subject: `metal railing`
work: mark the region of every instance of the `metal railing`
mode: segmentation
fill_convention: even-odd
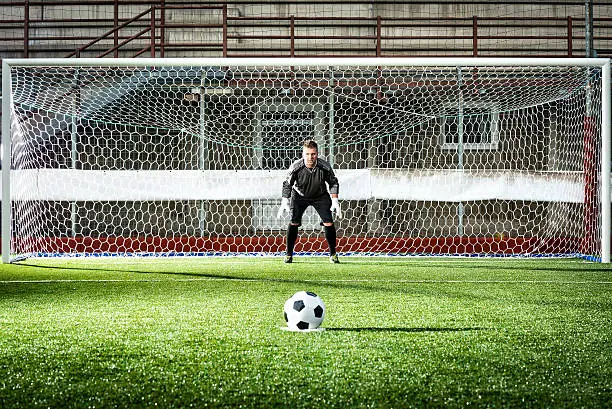
[[[99,57],[140,56],[144,54],[154,57],[179,56],[190,53],[212,57],[248,57],[261,56],[274,57],[395,56],[400,57],[435,56],[580,57],[585,55],[585,23],[583,19],[572,17],[457,17],[449,16],[427,17],[368,17],[242,16],[228,15],[228,4],[218,5],[191,2],[167,5],[165,0],[146,1],[130,0],[94,0],[84,4],[113,6],[113,18],[86,19],[30,17],[31,6],[82,5],[80,1],[35,1],[27,0],[10,2],[9,6],[23,9],[23,18],[0,18],[0,30],[23,33],[0,37],[1,56],[29,57],[44,53],[48,56],[67,57],[95,56]],[[594,39],[599,56],[612,56],[612,48],[604,45],[612,42],[612,17],[594,17]],[[166,12],[171,10],[207,16],[202,23],[166,21]],[[120,18],[120,7],[140,5],[145,8],[131,18]],[[212,39],[206,41],[195,38],[183,40],[176,39],[197,31]],[[350,34],[341,33],[350,30],[356,31]]]

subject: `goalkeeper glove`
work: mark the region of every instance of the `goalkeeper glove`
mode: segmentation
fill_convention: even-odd
[[[277,214],[277,218],[279,218],[283,217],[285,212],[288,213],[290,213],[289,199],[284,197],[283,197],[281,201],[281,205]]]
[[[332,198],[332,204],[330,208],[330,209],[332,213],[335,212],[336,214],[337,219],[342,219],[342,214],[338,199],[339,198]]]

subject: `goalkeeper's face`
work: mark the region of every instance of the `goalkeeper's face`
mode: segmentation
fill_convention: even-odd
[[[303,150],[303,158],[306,165],[306,167],[311,168],[315,167],[317,162],[318,154],[318,153],[317,149],[311,148],[306,148],[306,146]]]

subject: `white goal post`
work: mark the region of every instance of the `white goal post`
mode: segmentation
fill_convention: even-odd
[[[5,59],[2,64],[2,263],[38,256],[282,254],[287,220],[275,218],[287,165],[300,157],[303,140],[315,139],[340,180],[340,201],[345,217],[337,222],[339,251],[346,255],[411,255],[576,257],[608,263],[610,259],[611,196],[610,189],[610,59],[595,58],[549,59],[483,58],[360,58],[238,59],[208,58],[194,59]],[[311,210],[305,216],[295,251],[307,254],[327,251],[318,216]]]

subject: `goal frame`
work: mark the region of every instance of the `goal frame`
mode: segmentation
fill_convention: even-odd
[[[10,109],[12,96],[11,92],[10,71],[12,66],[93,66],[112,67],[137,66],[172,67],[205,65],[212,66],[254,66],[272,66],[279,65],[297,67],[320,67],[362,65],[383,67],[388,66],[445,66],[449,67],[508,66],[526,67],[543,66],[586,66],[602,68],[601,83],[602,96],[601,105],[601,158],[600,169],[601,190],[599,199],[601,212],[601,247],[602,253],[601,262],[610,264],[611,204],[610,190],[611,130],[611,114],[610,59],[604,58],[298,58],[186,58],[182,59],[174,58],[161,59],[147,58],[120,58],[114,59],[84,58],[82,59],[6,59],[2,63],[2,158],[11,158]],[[11,166],[2,166],[2,263],[10,263],[11,211]]]

